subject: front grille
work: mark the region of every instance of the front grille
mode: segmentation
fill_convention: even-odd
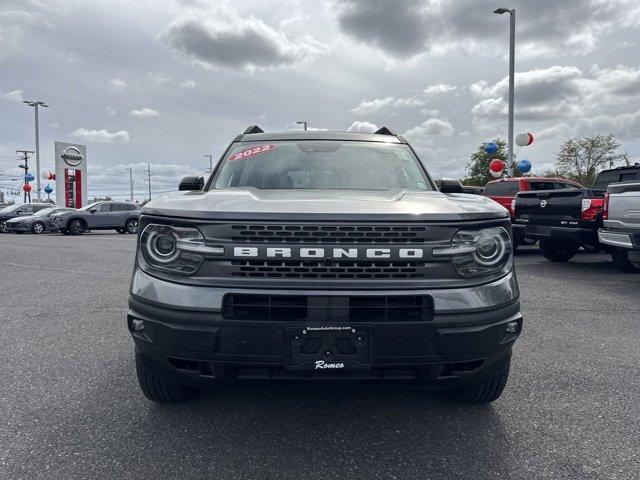
[[[248,294],[229,294],[224,297],[223,306],[223,318],[229,320],[275,321],[350,322],[409,322],[430,321],[433,317],[433,302],[430,296],[327,296],[260,295]]]
[[[366,279],[370,280],[383,279],[416,279],[427,278],[427,264],[423,262],[369,262],[365,261],[341,262],[286,261],[272,260],[263,261],[259,260],[232,260],[231,277],[266,278],[292,278],[315,279]]]
[[[425,226],[413,225],[306,225],[284,224],[253,224],[247,225],[236,224],[231,225],[232,241],[237,242],[299,243],[334,244],[375,243],[421,243],[426,241],[426,234],[427,230]]]

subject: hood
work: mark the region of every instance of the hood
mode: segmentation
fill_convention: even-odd
[[[29,216],[26,216],[22,217],[15,217],[10,219],[6,221],[6,224],[14,224],[24,222],[30,219],[30,217]]]
[[[353,219],[356,215],[364,220],[415,220],[452,221],[508,218],[509,214],[505,208],[486,197],[468,194],[443,194],[439,192],[410,192],[395,190],[379,191],[329,190],[261,190],[250,188],[246,189],[217,190],[206,192],[181,192],[156,199],[145,205],[142,210],[143,214],[203,219],[261,219],[338,220]]]

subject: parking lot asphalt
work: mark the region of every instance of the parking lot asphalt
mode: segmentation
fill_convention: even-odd
[[[414,388],[391,386],[239,385],[220,388],[178,407],[150,404],[139,390],[134,372],[133,347],[125,322],[128,283],[134,255],[135,237],[127,235],[93,233],[79,237],[55,235],[0,235],[0,479],[284,479],[566,479],[640,479],[640,276],[616,272],[606,254],[579,255],[568,264],[553,264],[538,255],[535,247],[516,255],[526,329],[515,347],[510,380],[502,397],[491,406],[473,407],[451,403],[443,396]]]

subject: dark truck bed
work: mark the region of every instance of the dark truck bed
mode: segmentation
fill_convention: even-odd
[[[528,236],[539,239],[540,252],[548,259],[554,261],[568,261],[581,246],[590,251],[598,251],[601,247],[598,241],[598,229],[603,226],[602,218],[606,188],[611,183],[633,181],[640,176],[640,163],[633,166],[621,167],[600,172],[592,189],[584,189],[574,188],[559,190],[521,192],[516,195],[513,224],[514,235]]]

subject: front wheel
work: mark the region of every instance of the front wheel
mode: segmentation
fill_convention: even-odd
[[[481,381],[451,392],[455,399],[464,403],[475,404],[484,404],[492,402],[498,399],[503,392],[508,379],[510,367],[510,360],[508,360],[502,369],[497,373]]]
[[[616,268],[623,272],[628,273],[640,273],[640,261],[633,261],[629,259],[629,250],[622,248],[615,248],[611,253],[613,262]]]
[[[131,219],[126,222],[125,226],[125,230],[130,234],[137,234],[138,230],[138,220],[134,219]]]
[[[567,262],[576,254],[579,248],[579,244],[559,242],[542,238],[539,243],[539,248],[541,253],[547,260],[555,262]]]
[[[184,388],[165,378],[149,370],[140,359],[136,359],[136,371],[139,384],[143,393],[148,400],[160,403],[181,403],[188,400],[188,391]]]
[[[9,229],[7,227],[5,222],[0,222],[0,232],[3,233],[8,233],[9,231]]]
[[[45,227],[43,223],[41,222],[36,222],[32,225],[31,229],[32,233],[37,234],[41,234],[45,231]]]
[[[84,223],[80,220],[72,220],[68,226],[68,230],[71,235],[82,235],[85,231],[85,227]]]

